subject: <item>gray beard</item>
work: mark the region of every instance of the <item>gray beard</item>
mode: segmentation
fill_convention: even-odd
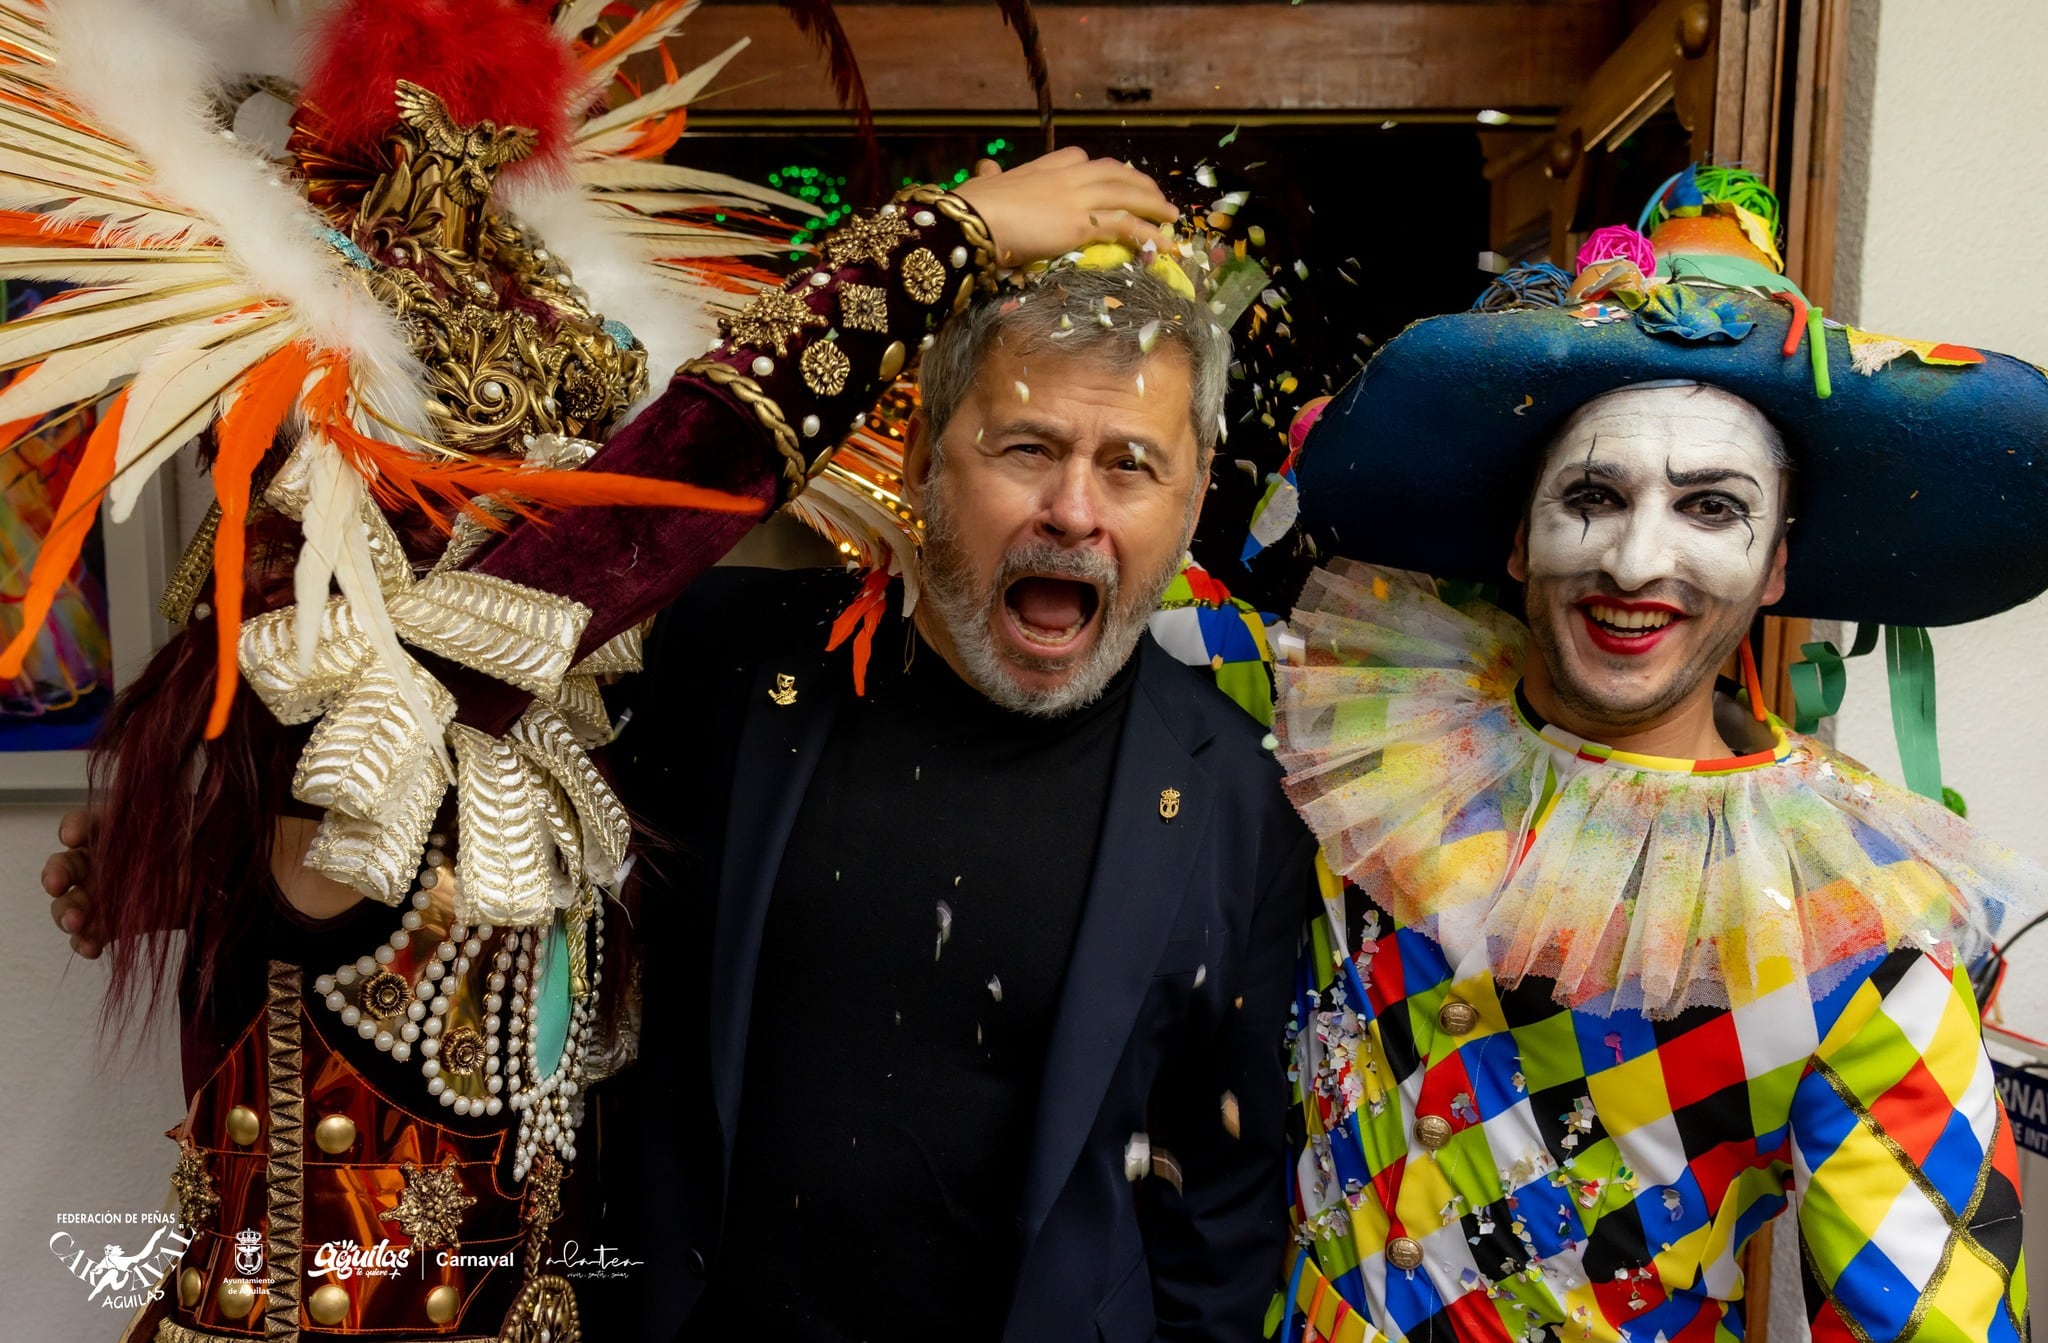
[[[1039,540],[1009,551],[992,582],[979,582],[958,543],[958,533],[933,473],[923,502],[926,533],[920,556],[921,598],[951,641],[965,679],[992,702],[1009,711],[1042,718],[1058,718],[1093,703],[1131,657],[1167,585],[1179,571],[1179,558],[1125,593],[1117,566],[1096,552],[1072,550]],[[1077,658],[1037,658],[998,646],[993,630],[996,621],[1005,618],[1003,595],[1012,582],[1028,573],[1093,582],[1099,588],[1101,629],[1091,648]],[[1065,682],[1048,690],[1020,684],[1016,669],[1045,673],[1068,672]]]

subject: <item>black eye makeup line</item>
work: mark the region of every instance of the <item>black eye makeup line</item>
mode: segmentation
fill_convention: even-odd
[[[1674,472],[1667,457],[1664,469],[1667,481],[1674,489],[1700,485],[1715,484],[1733,480],[1747,481],[1761,496],[1764,488],[1748,473],[1730,468],[1707,467],[1683,472]],[[1756,536],[1749,509],[1730,496],[1728,501],[1735,507],[1737,520],[1744,526],[1749,538],[1744,554],[1753,552]]]

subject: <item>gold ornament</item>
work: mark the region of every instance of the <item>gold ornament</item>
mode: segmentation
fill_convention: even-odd
[[[378,1018],[387,1018],[403,1012],[415,998],[411,985],[400,975],[385,969],[364,980],[358,990],[357,1001],[360,1010],[366,1015]]]
[[[835,397],[844,391],[851,365],[848,358],[835,342],[820,341],[805,349],[801,359],[801,368],[806,386],[815,394],[823,398]]]
[[[499,1331],[501,1343],[582,1343],[579,1318],[572,1287],[565,1279],[553,1274],[529,1279],[516,1298]]]
[[[905,240],[916,235],[901,213],[877,214],[855,217],[825,241],[824,250],[829,262],[835,267],[870,262],[879,266],[888,265],[896,248]]]
[[[459,1225],[463,1212],[478,1201],[463,1190],[456,1161],[450,1155],[439,1169],[423,1169],[408,1160],[401,1167],[406,1189],[398,1204],[380,1215],[380,1220],[397,1223],[409,1238],[423,1249],[442,1247],[459,1249]]]
[[[204,1289],[204,1278],[197,1269],[187,1267],[180,1272],[178,1282],[178,1293],[180,1305],[188,1311],[198,1304]]]
[[[220,1201],[210,1176],[205,1155],[188,1137],[181,1141],[180,1156],[171,1178],[173,1189],[179,1205],[178,1222],[189,1234],[212,1221],[218,1209]]]
[[[779,672],[776,676],[776,687],[769,692],[770,700],[779,707],[790,707],[796,702],[797,693],[794,675]]]
[[[225,1124],[228,1135],[237,1145],[245,1147],[252,1145],[260,1134],[260,1122],[254,1110],[248,1106],[238,1105],[231,1109],[226,1117]]]
[[[888,328],[887,291],[881,287],[848,283],[840,287],[839,294],[842,325],[850,329],[886,334]]]
[[[429,151],[449,162],[448,197],[458,206],[473,206],[489,196],[498,167],[529,157],[539,142],[535,130],[516,126],[500,127],[488,119],[466,127],[457,125],[441,98],[419,85],[401,79],[397,83],[397,106],[401,122],[419,133]]]
[[[349,1150],[356,1140],[357,1128],[352,1119],[345,1115],[331,1114],[322,1118],[315,1127],[315,1144],[327,1155],[339,1155]]]
[[[453,1074],[473,1075],[484,1066],[485,1050],[483,1039],[477,1031],[468,1027],[461,1027],[450,1031],[443,1037],[440,1052],[440,1059],[444,1070]]]
[[[255,1306],[255,1289],[249,1280],[242,1279],[223,1279],[216,1289],[216,1305],[221,1315],[227,1320],[238,1322],[245,1320]]]
[[[1179,790],[1169,787],[1161,791],[1159,797],[1159,814],[1163,821],[1171,821],[1179,814],[1182,796]]]
[[[903,341],[893,341],[885,350],[878,368],[879,377],[885,382],[891,382],[901,373],[907,360],[907,351]]]
[[[560,1191],[565,1172],[562,1164],[551,1151],[545,1149],[537,1154],[527,1180],[523,1218],[534,1232],[543,1231],[559,1217],[561,1210]]]
[[[307,1299],[307,1313],[315,1323],[330,1326],[340,1323],[346,1315],[350,1304],[347,1290],[336,1283],[327,1283],[315,1289]]]
[[[947,275],[945,267],[930,250],[920,247],[907,255],[902,263],[900,273],[906,291],[915,302],[928,306],[936,303],[942,296]]]
[[[429,1321],[435,1324],[445,1324],[454,1319],[461,1302],[460,1293],[452,1285],[442,1284],[432,1289],[427,1295],[425,1308]]]
[[[801,296],[777,289],[763,292],[738,314],[726,321],[726,338],[737,347],[765,349],[772,346],[777,356],[787,356],[789,342],[798,338],[805,329],[827,327],[828,321],[812,310]]]

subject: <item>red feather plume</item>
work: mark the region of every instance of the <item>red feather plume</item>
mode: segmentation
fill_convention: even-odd
[[[569,109],[584,78],[571,47],[554,30],[546,6],[513,0],[347,0],[321,23],[308,63],[302,98],[327,151],[357,161],[371,156],[397,121],[395,91],[398,80],[409,80],[437,94],[460,126],[484,120],[532,129],[540,135],[536,154],[507,172],[560,169],[566,161],[571,131]]]

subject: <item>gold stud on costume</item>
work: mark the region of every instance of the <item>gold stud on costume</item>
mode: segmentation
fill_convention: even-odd
[[[776,673],[776,686],[768,692],[771,701],[779,707],[788,707],[796,703],[797,693],[794,675],[783,673]]]
[[[221,1315],[227,1319],[239,1321],[245,1319],[255,1306],[255,1288],[249,1281],[242,1279],[224,1279],[217,1288],[215,1295],[216,1305]]]
[[[307,1300],[307,1313],[316,1324],[333,1325],[340,1323],[347,1314],[350,1302],[347,1290],[336,1283],[327,1283],[314,1290]]]
[[[464,1191],[455,1159],[451,1156],[438,1168],[422,1168],[409,1161],[401,1166],[406,1188],[398,1205],[380,1215],[381,1220],[398,1224],[408,1237],[424,1248],[442,1247],[459,1248],[458,1232],[461,1215],[478,1200]]]
[[[330,1114],[319,1121],[315,1129],[315,1144],[327,1155],[339,1155],[349,1150],[354,1144],[357,1134],[356,1124],[347,1115]]]
[[[879,287],[849,283],[842,286],[839,291],[841,323],[846,328],[885,334],[888,329],[887,291]]]
[[[1478,1021],[1478,1011],[1469,1004],[1457,998],[1448,998],[1440,1007],[1438,1017],[1439,1026],[1447,1033],[1456,1036],[1465,1035],[1474,1029]]]
[[[182,1307],[189,1310],[196,1306],[203,1292],[204,1278],[197,1269],[187,1267],[180,1272],[178,1282],[179,1303]]]
[[[445,1324],[454,1319],[462,1298],[456,1288],[446,1283],[433,1288],[427,1295],[424,1307],[429,1321],[435,1324]]]
[[[1179,790],[1169,787],[1161,791],[1159,797],[1159,814],[1162,820],[1171,821],[1179,814],[1182,796]]]
[[[1403,1271],[1411,1271],[1422,1264],[1424,1256],[1422,1248],[1417,1241],[1405,1236],[1394,1238],[1387,1243],[1386,1251],[1388,1260],[1394,1267]]]
[[[851,366],[848,358],[835,342],[819,341],[804,350],[801,360],[802,374],[807,387],[816,395],[827,398],[837,396],[844,390]]]
[[[930,250],[920,247],[908,254],[902,262],[900,273],[905,290],[916,303],[928,306],[938,302],[943,294],[946,277],[945,267]]]
[[[913,230],[900,213],[878,213],[873,215],[856,217],[826,240],[824,248],[828,260],[834,267],[867,262],[882,266],[888,265],[896,248],[905,240],[913,237]]]
[[[778,356],[787,356],[789,343],[806,329],[827,327],[828,323],[824,317],[812,311],[802,297],[779,290],[769,290],[760,294],[739,313],[726,322],[727,337],[735,346],[757,348],[773,347]]]
[[[907,349],[902,341],[894,341],[885,350],[879,366],[879,377],[886,381],[893,381],[901,372],[907,360]]]
[[[239,1105],[232,1108],[226,1116],[225,1125],[228,1135],[237,1145],[245,1147],[252,1145],[260,1135],[260,1122],[254,1110],[246,1106]]]
[[[1439,1115],[1424,1115],[1416,1120],[1416,1138],[1424,1148],[1434,1151],[1443,1148],[1453,1136],[1453,1129],[1449,1120]]]

